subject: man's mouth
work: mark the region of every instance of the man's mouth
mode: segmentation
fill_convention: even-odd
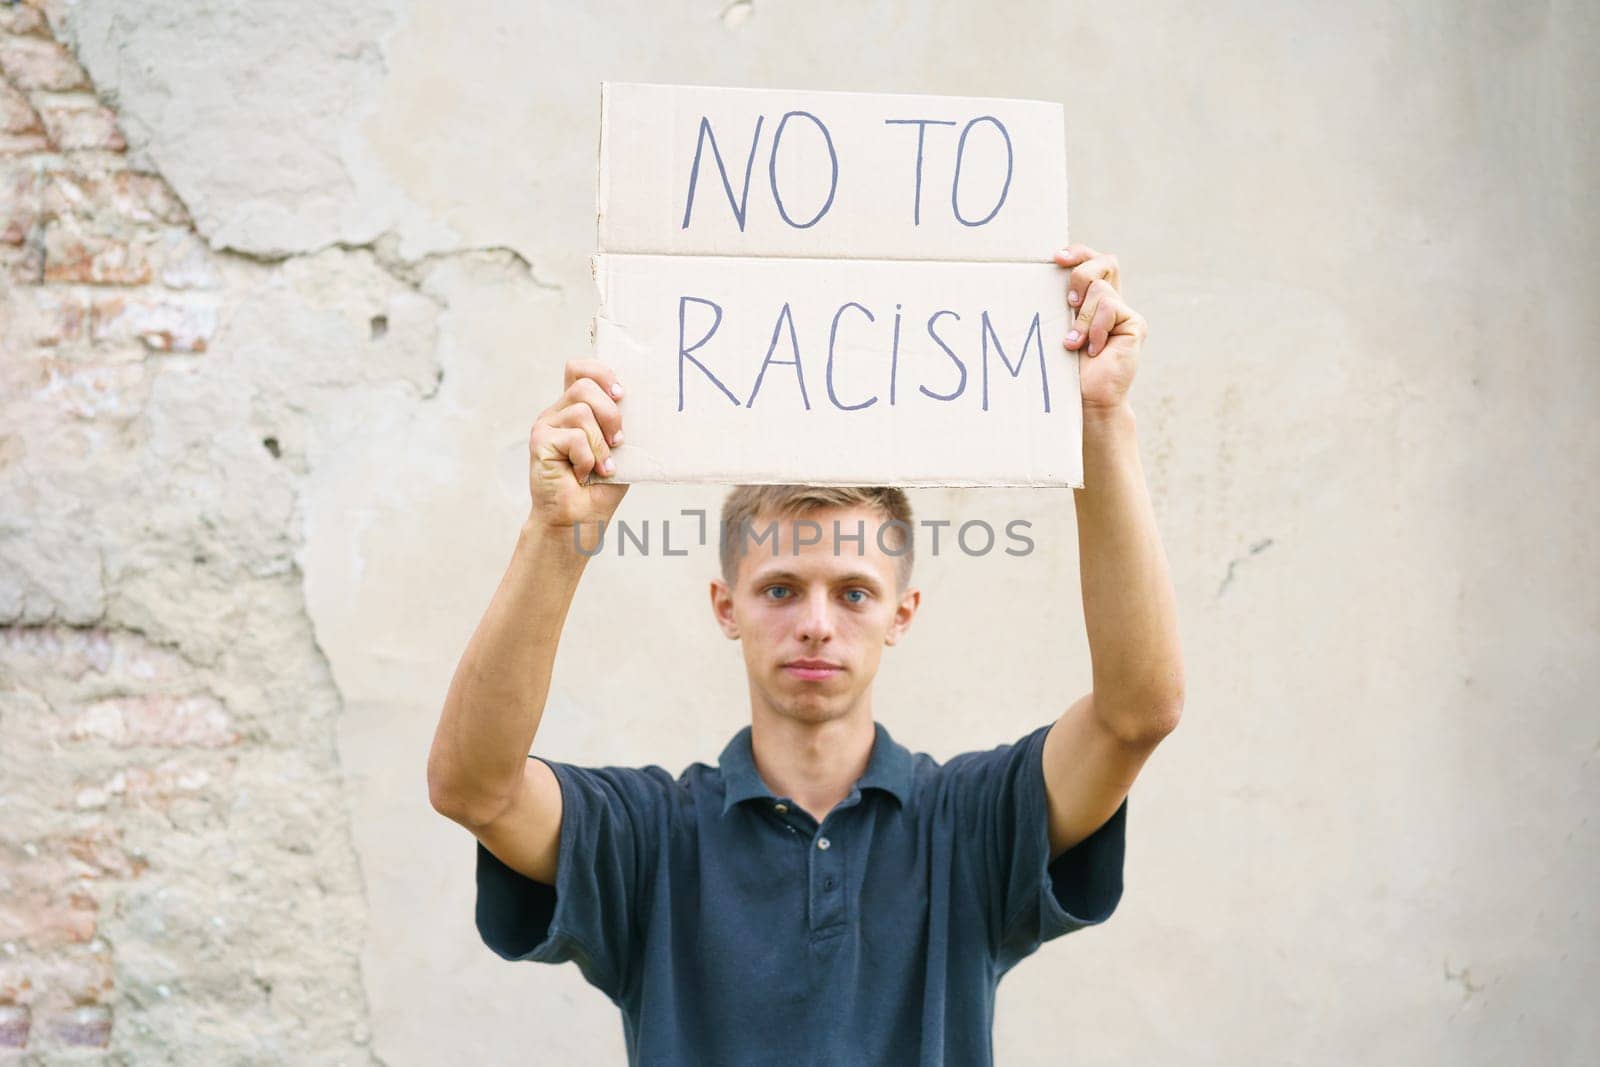
[[[819,659],[804,658],[795,660],[785,664],[783,669],[795,677],[805,680],[825,680],[833,677],[842,670],[842,665],[833,662]]]

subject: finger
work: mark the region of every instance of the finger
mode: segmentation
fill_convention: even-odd
[[[1119,316],[1110,334],[1110,338],[1125,337],[1132,338],[1135,343],[1142,346],[1148,335],[1148,325],[1143,316],[1133,309],[1124,304],[1121,309],[1123,313]]]
[[[1074,307],[1081,306],[1086,297],[1089,287],[1097,280],[1105,280],[1115,289],[1120,288],[1120,277],[1118,261],[1114,255],[1097,255],[1075,267],[1069,277],[1067,299],[1069,304]]]
[[[564,388],[569,388],[581,378],[590,378],[596,381],[606,394],[618,399],[623,395],[622,388],[614,370],[608,365],[596,359],[576,359],[567,361],[564,370]]]
[[[585,401],[575,401],[559,411],[550,421],[550,426],[576,429],[582,432],[587,440],[598,467],[603,471],[612,451],[606,444],[601,427],[594,411]]]
[[[620,407],[617,402],[603,392],[600,383],[590,378],[582,378],[569,387],[563,396],[562,408],[576,402],[586,403],[592,410],[606,441],[613,446],[620,443],[622,430]]]
[[[1070,344],[1069,347],[1077,347],[1087,341],[1091,324],[1101,301],[1108,295],[1116,294],[1105,281],[1097,279],[1088,289],[1083,306],[1079,310],[1071,325],[1069,335],[1077,333],[1076,344]]]
[[[1103,350],[1117,320],[1125,314],[1125,309],[1114,292],[1106,293],[1102,290],[1102,296],[1098,299],[1096,309],[1091,314],[1087,330],[1088,344],[1088,354],[1094,356]]]
[[[1095,277],[1083,296],[1082,306],[1078,307],[1078,313],[1072,322],[1072,326],[1085,340],[1090,334],[1090,323],[1094,321],[1094,313],[1102,300],[1106,298],[1107,291],[1111,291],[1110,286]]]
[[[1071,244],[1055,252],[1053,258],[1059,264],[1065,266],[1071,266],[1096,256],[1095,250],[1086,245],[1080,244]]]
[[[577,481],[581,484],[596,470],[598,464],[588,436],[580,429],[573,427],[548,428],[543,439],[547,447],[546,457],[562,460],[569,464]]]

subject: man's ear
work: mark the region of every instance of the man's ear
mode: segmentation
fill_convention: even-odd
[[[732,592],[723,580],[715,578],[710,581],[709,591],[714,618],[725,635],[731,640],[736,640],[740,637],[738,625],[734,617]]]
[[[892,646],[907,632],[920,605],[920,590],[913,588],[902,594],[890,627],[885,636],[885,644]]]

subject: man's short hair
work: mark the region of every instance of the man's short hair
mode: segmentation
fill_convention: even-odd
[[[912,509],[904,491],[895,487],[873,486],[737,485],[724,500],[721,517],[720,560],[723,580],[733,587],[742,549],[753,552],[755,543],[747,543],[746,526],[754,526],[758,517],[785,520],[799,519],[815,511],[839,508],[870,507],[880,514],[880,529],[867,528],[865,538],[877,541],[889,554],[898,554],[898,593],[904,592],[909,583],[914,557]],[[824,537],[831,537],[832,531],[824,530]],[[841,530],[843,536],[854,532]]]

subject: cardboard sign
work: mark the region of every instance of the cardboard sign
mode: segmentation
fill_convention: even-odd
[[[620,481],[799,483],[851,485],[1083,485],[1078,357],[1061,346],[1072,316],[1065,299],[1067,273],[1049,259],[1067,241],[1063,109],[1059,104],[988,99],[607,84],[602,89],[595,350],[629,389],[623,405],[626,442],[614,452]]]

